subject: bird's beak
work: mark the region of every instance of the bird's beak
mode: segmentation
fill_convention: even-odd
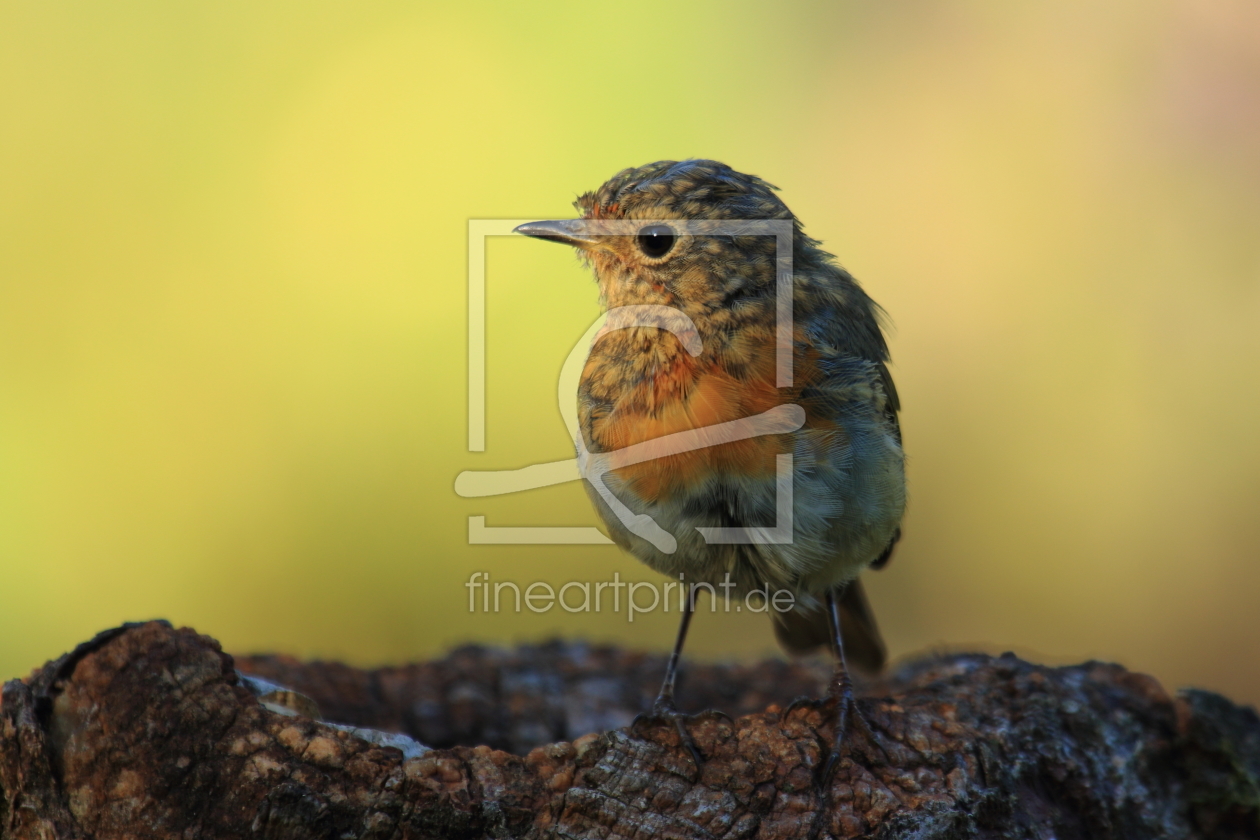
[[[518,225],[514,232],[537,238],[559,242],[583,249],[590,249],[596,245],[598,237],[588,231],[585,220],[579,219],[566,220],[540,221]]]

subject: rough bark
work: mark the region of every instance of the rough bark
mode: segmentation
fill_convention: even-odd
[[[1153,679],[1102,663],[1048,669],[1007,656],[953,655],[923,659],[868,687],[860,704],[878,743],[853,732],[832,784],[820,789],[814,778],[832,735],[827,710],[803,706],[781,720],[779,707],[795,693],[818,692],[823,672],[810,665],[690,666],[682,696],[743,714],[732,722],[705,716],[690,726],[706,762],[697,769],[671,727],[644,726],[640,738],[618,728],[652,696],[663,662],[655,656],[561,644],[505,652],[465,648],[440,661],[378,671],[268,657],[233,660],[210,638],[155,622],[111,630],[22,680],[5,684],[0,715],[0,838],[450,838],[503,837],[626,838],[774,838],[867,836],[881,838],[1260,838],[1260,720],[1253,711],[1201,690],[1169,697]],[[314,720],[310,704],[237,674],[237,668],[300,691],[320,704],[324,717],[359,729]],[[429,750],[404,735],[386,736],[363,727],[392,729],[442,748]]]

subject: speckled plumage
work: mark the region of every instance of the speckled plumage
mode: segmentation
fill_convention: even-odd
[[[601,454],[670,434],[753,416],[779,405],[799,405],[805,409],[806,423],[797,432],[763,436],[679,453],[617,469],[607,478],[608,489],[635,514],[647,514],[678,539],[677,551],[666,553],[629,531],[588,484],[588,491],[615,542],[660,572],[694,581],[720,583],[727,572],[740,588],[766,586],[794,591],[799,605],[795,615],[777,616],[780,639],[791,648],[809,648],[830,638],[817,628],[823,595],[839,591],[873,561],[886,556],[898,535],[906,498],[896,396],[886,365],[889,353],[880,328],[880,310],[853,279],[804,230],[770,184],[713,160],[663,161],[624,171],[575,202],[584,220],[791,220],[793,229],[794,383],[789,388],[776,388],[776,244],[773,235],[679,235],[663,258],[650,257],[632,234],[560,240],[575,244],[593,269],[606,308],[652,304],[680,309],[696,326],[704,351],[693,357],[671,331],[643,326],[606,331],[593,345],[581,377],[578,399],[580,429],[586,450]],[[776,519],[775,455],[793,454],[793,538],[791,544],[708,545],[696,527],[774,526]]]
[[[852,580],[895,540],[905,503],[903,462],[897,418],[898,402],[887,368],[888,350],[879,326],[879,309],[850,275],[811,239],[768,183],[713,161],[665,161],[622,172],[575,203],[586,219],[793,220],[795,385],[775,388],[775,241],[769,236],[683,236],[663,260],[648,259],[629,236],[604,237],[583,252],[592,265],[606,307],[654,303],[679,308],[696,324],[705,352],[693,358],[671,332],[648,327],[610,331],[594,344],[584,370],[578,397],[581,430],[590,452],[605,452],[674,432],[754,415],[782,403],[803,405],[808,420],[800,431],[708,447],[620,469],[608,487],[635,513],[647,513],[680,541],[676,552],[667,555],[628,531],[594,492],[590,493],[616,543],[665,574],[717,583],[727,571],[740,586],[769,586],[796,591],[804,611],[814,610],[824,591]],[[773,525],[775,514],[774,454],[794,453],[794,539],[791,545],[707,545],[695,526]]]
[[[856,703],[846,663],[846,648],[870,671],[882,667],[885,652],[856,576],[867,566],[886,562],[900,534],[905,486],[897,397],[886,365],[888,354],[874,302],[801,225],[766,182],[710,160],[662,161],[622,172],[575,202],[583,219],[527,223],[516,231],[576,246],[592,266],[611,321],[594,339],[578,388],[578,454],[588,492],[615,542],[659,571],[696,583],[793,592],[796,606],[789,611],[770,610],[780,642],[796,652],[830,643],[836,666],[828,692],[835,716],[833,746],[815,781],[825,788],[839,763],[841,746],[850,721],[875,740]],[[704,761],[673,698],[678,665],[695,605],[687,602],[662,687],[647,721],[671,722],[698,766]],[[792,321],[781,320],[777,293],[788,288],[786,255],[778,253],[775,226],[791,232]],[[770,416],[792,417],[790,424],[768,425]]]

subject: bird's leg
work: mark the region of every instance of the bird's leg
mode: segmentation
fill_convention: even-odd
[[[828,692],[828,698],[834,705],[836,718],[832,748],[820,776],[821,785],[826,788],[840,760],[840,749],[850,721],[854,722],[871,743],[878,745],[874,735],[856,703],[851,679],[846,665],[841,632],[838,600],[834,591],[828,591],[826,599],[832,646],[835,657],[835,665]]]
[[[675,687],[678,667],[689,626],[694,610],[695,591],[689,586],[689,591],[683,608],[676,640],[667,667],[663,682],[653,707],[653,714],[659,714],[677,711],[674,699]]]
[[[698,769],[703,765],[703,759],[692,737],[686,727],[687,720],[692,716],[681,713],[677,708],[674,697],[678,666],[694,608],[695,594],[694,585],[689,585],[688,596],[685,600],[676,641],[668,663],[665,676],[659,693],[654,703],[650,714],[637,716],[630,726],[631,734],[636,734],[638,726],[642,723],[652,721],[672,723],[676,729],[682,743],[690,753]],[[726,717],[722,712],[707,712],[701,714],[715,714]]]

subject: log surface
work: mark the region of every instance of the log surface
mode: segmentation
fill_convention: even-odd
[[[375,671],[273,657],[233,658],[206,636],[154,622],[110,630],[4,690],[0,716],[0,838],[603,838],[1059,838],[1260,838],[1260,717],[1217,695],[1191,689],[1171,698],[1152,678],[1099,662],[1064,668],[1039,667],[1010,656],[950,655],[912,662],[864,691],[860,704],[877,742],[852,732],[836,776],[824,790],[814,780],[833,733],[826,709],[801,707],[783,719],[779,710],[794,694],[818,692],[826,672],[817,665],[691,666],[680,691],[691,704],[715,704],[738,718],[701,717],[690,728],[706,760],[698,769],[670,727],[644,726],[636,737],[620,727],[650,700],[664,661],[659,657],[563,643],[501,652],[469,647],[435,662]],[[328,724],[261,701],[237,669],[298,690],[315,700]],[[406,733],[434,750],[398,735],[391,739],[334,723]]]

